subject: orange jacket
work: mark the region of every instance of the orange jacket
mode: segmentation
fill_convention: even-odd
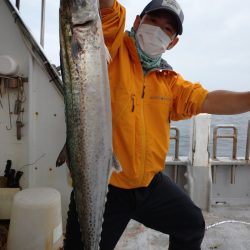
[[[128,189],[148,186],[154,175],[163,170],[166,157],[169,146],[170,134],[170,121],[190,118],[191,116],[199,113],[201,106],[208,92],[198,83],[194,84],[183,79],[180,75],[173,71],[169,70],[154,70],[144,75],[137,52],[134,41],[124,30],[125,26],[125,9],[116,0],[112,9],[101,9],[104,36],[106,44],[109,49],[113,61],[109,65],[109,71],[111,98],[113,134],[113,149],[121,165],[123,170],[119,173],[114,172],[111,177],[110,184],[119,187]]]

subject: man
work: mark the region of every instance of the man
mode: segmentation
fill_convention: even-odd
[[[132,30],[124,33],[125,21],[125,9],[115,0],[100,0],[100,4],[105,42],[110,52],[112,60],[109,66],[113,127],[113,147],[123,169],[121,173],[113,173],[111,177],[105,210],[102,235],[100,246],[101,250],[110,250],[114,248],[131,218],[149,227],[162,232],[170,236],[169,250],[198,250],[204,237],[205,225],[201,211],[182,190],[177,187],[169,178],[162,173],[169,144],[170,130],[170,121],[186,119],[202,112],[213,114],[233,114],[250,111],[250,92],[239,93],[226,91],[218,91],[208,92],[199,83],[194,84],[183,79],[179,74],[172,70],[171,66],[162,59],[162,54],[176,45],[183,30],[182,24],[184,19],[183,13],[178,3],[174,0],[153,0],[145,7],[140,16],[136,17]],[[83,249],[74,201],[72,193],[66,232],[65,249]]]

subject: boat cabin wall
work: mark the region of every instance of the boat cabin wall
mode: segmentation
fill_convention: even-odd
[[[8,75],[1,75],[0,112],[0,176],[4,175],[4,171],[7,160],[12,160],[12,168],[25,172],[20,181],[21,188],[44,186],[56,188],[62,194],[63,214],[66,214],[71,187],[67,179],[68,173],[66,165],[56,169],[56,160],[65,142],[65,137],[66,133],[64,111],[64,104],[63,97],[51,78],[46,69],[33,55],[24,41],[23,36],[10,11],[4,1],[0,1],[0,55],[7,55],[14,59],[19,66],[18,76]],[[15,87],[15,80],[11,81],[11,79],[19,79],[22,83]],[[20,111],[15,115],[16,109]],[[16,107],[19,102],[19,108]]]

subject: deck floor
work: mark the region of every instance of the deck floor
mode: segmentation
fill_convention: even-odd
[[[206,221],[207,226],[212,225],[219,222],[230,221],[230,222],[218,225],[207,230],[205,236],[202,246],[202,250],[209,250],[213,249],[220,250],[250,250],[250,206],[230,207],[222,206],[220,207],[213,207],[210,212],[204,212],[204,216]],[[168,236],[153,230],[149,229],[134,221],[131,221],[114,250],[168,250]],[[8,225],[7,221],[0,223],[0,250],[5,250],[6,246],[5,244],[7,239]],[[232,221],[239,221],[248,223],[249,224],[239,223],[235,223]]]
[[[210,212],[204,212],[204,216],[206,221],[207,226],[223,221],[231,221],[211,228],[206,231],[205,237],[202,246],[202,250],[209,250],[213,249],[220,250],[250,250],[250,225],[233,222],[234,221],[240,221],[250,223],[250,206],[242,206],[240,207],[220,207],[212,208]],[[119,242],[115,250],[168,250],[168,236],[147,228],[140,224],[134,221],[131,221]]]

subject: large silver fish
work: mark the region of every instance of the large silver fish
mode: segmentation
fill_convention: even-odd
[[[71,175],[72,177],[79,222],[82,234],[82,239],[85,250],[94,250],[99,249],[99,244],[108,183],[111,171],[113,159],[112,150],[112,136],[110,96],[105,46],[104,43],[102,29],[99,13],[99,0],[60,0],[60,34],[61,64],[65,95],[65,110],[67,133],[66,147]]]

